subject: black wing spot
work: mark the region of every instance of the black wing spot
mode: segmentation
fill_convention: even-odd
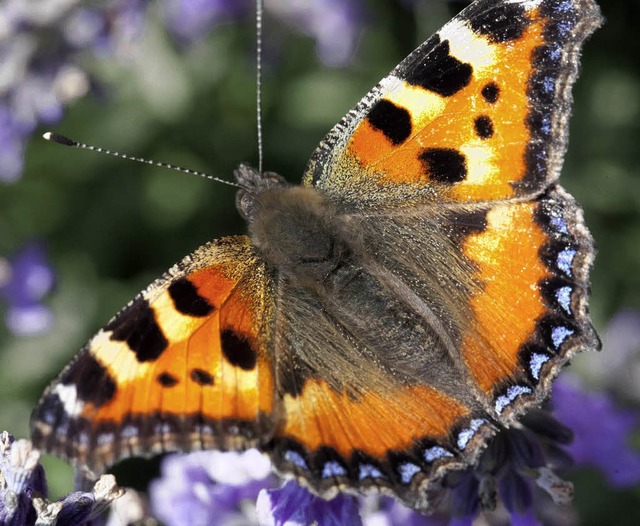
[[[429,52],[425,54],[420,64],[413,64],[404,73],[406,82],[419,86],[443,96],[451,96],[463,89],[470,83],[473,71],[471,64],[461,62],[450,54],[450,46],[448,41],[441,42],[439,35],[435,35],[424,45],[431,48]]]
[[[246,338],[229,329],[227,329],[221,332],[221,338],[222,352],[229,363],[234,366],[247,371],[253,370],[256,366],[257,360],[257,355]]]
[[[172,387],[178,384],[179,380],[174,376],[167,372],[163,372],[157,376],[157,381],[164,387]]]
[[[104,329],[112,332],[110,340],[125,342],[136,355],[138,362],[155,361],[168,346],[168,342],[157,322],[154,313],[147,300],[137,298],[111,321]]]
[[[476,134],[482,139],[487,139],[492,137],[494,133],[494,129],[492,121],[488,116],[478,116],[474,121],[474,126]]]
[[[412,126],[411,117],[408,111],[404,108],[397,106],[392,102],[386,99],[380,99],[371,109],[367,117],[367,119],[374,128],[382,132],[385,136],[392,144],[397,145],[402,143],[411,136]]]
[[[468,21],[473,31],[487,37],[494,43],[503,43],[519,39],[530,24],[530,20],[527,18],[525,8],[521,3],[500,3],[470,17]]]
[[[196,383],[202,386],[209,386],[214,385],[214,377],[208,372],[202,369],[194,368],[190,374],[191,379]]]
[[[482,88],[481,93],[483,97],[488,103],[495,104],[500,96],[500,89],[498,85],[494,82],[489,82]]]
[[[82,401],[92,403],[94,406],[99,407],[107,403],[113,399],[117,390],[117,385],[115,380],[111,375],[106,367],[101,364],[89,351],[80,355],[78,359],[64,372],[60,379],[61,384],[75,386],[78,398]]]
[[[446,184],[453,184],[463,181],[467,175],[466,159],[458,150],[447,148],[428,148],[423,150],[419,157],[420,160],[428,177],[434,181]]]
[[[182,277],[171,283],[168,289],[168,292],[173,301],[175,307],[180,313],[195,317],[202,317],[211,313],[215,308],[206,299],[200,296],[194,284],[185,277]]]

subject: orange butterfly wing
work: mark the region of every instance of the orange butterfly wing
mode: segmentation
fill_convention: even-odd
[[[254,446],[273,433],[274,379],[272,356],[267,352],[268,326],[273,307],[264,263],[257,258],[247,237],[229,237],[204,245],[147,288],[101,330],[47,389],[32,417],[33,441],[39,447],[65,457],[98,473],[122,457],[180,449],[237,449]]]
[[[598,8],[592,0],[569,2],[538,0],[501,1],[484,0],[473,3],[406,58],[336,125],[312,155],[304,177],[304,183],[357,202],[370,198],[377,203],[382,197],[425,202],[477,202],[534,195],[558,179],[566,146],[571,88],[577,73],[579,51],[584,39],[602,23]]]

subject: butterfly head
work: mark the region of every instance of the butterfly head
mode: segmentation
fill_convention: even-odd
[[[241,164],[234,172],[234,177],[241,188],[236,195],[236,207],[244,219],[251,223],[255,214],[255,210],[256,198],[266,190],[286,187],[290,184],[281,176],[274,172],[262,172],[254,168],[247,164]]]
[[[243,187],[237,192],[236,205],[241,215],[246,219],[251,240],[261,257],[273,267],[290,275],[294,275],[303,282],[313,283],[330,272],[341,252],[335,224],[336,208],[324,193],[313,188],[290,185],[278,174],[271,172],[261,172],[247,165],[241,165],[235,172],[236,181]]]

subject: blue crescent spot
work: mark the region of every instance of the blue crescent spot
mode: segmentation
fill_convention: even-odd
[[[559,233],[568,234],[568,226],[566,221],[562,217],[558,216],[551,216],[550,221],[552,227]]]
[[[347,472],[345,468],[340,464],[336,461],[329,461],[324,464],[322,472],[322,478],[328,478],[338,476],[346,476]]]
[[[545,362],[550,361],[550,357],[546,355],[538,353],[535,353],[531,355],[529,367],[532,375],[536,380],[539,380],[540,371]]]
[[[97,443],[98,445],[103,446],[108,444],[112,444],[114,439],[114,434],[112,433],[103,433],[99,435],[98,434]]]
[[[522,395],[531,393],[531,389],[528,387],[520,385],[516,385],[508,388],[507,393],[498,397],[495,403],[496,412],[500,415],[505,408],[518,397]]]
[[[438,459],[448,457],[453,457],[453,454],[447,450],[439,446],[435,446],[425,450],[423,455],[426,461],[430,463]]]
[[[420,467],[412,463],[407,462],[400,465],[398,469],[401,477],[401,479],[404,484],[408,484],[416,474],[421,471]]]
[[[293,464],[303,469],[308,470],[308,467],[302,455],[296,451],[290,450],[286,450],[283,456],[284,460]]]
[[[39,418],[44,422],[49,425],[53,425],[55,424],[57,420],[58,414],[56,411],[52,410],[46,410],[45,412],[38,415]]]
[[[383,474],[379,469],[374,466],[370,464],[359,464],[359,480],[363,480],[367,478],[385,478]]]
[[[553,94],[555,90],[555,81],[553,77],[546,77],[543,79],[543,83],[544,91],[549,94]]]
[[[558,32],[561,36],[565,36],[568,33],[573,29],[575,24],[571,21],[569,20],[565,20],[560,22],[556,25]]]
[[[551,334],[552,341],[555,349],[557,350],[569,337],[575,333],[575,331],[564,326],[557,326],[552,329]]]
[[[464,450],[468,443],[478,430],[486,421],[485,419],[473,419],[470,423],[470,427],[461,431],[458,436],[457,445],[460,450]]]
[[[558,3],[554,8],[554,10],[560,13],[567,13],[572,11],[573,9],[572,2],[565,0],[565,1]]]
[[[121,431],[120,433],[121,437],[126,438],[132,438],[138,436],[139,432],[138,428],[136,426],[132,425],[126,425]]]
[[[562,50],[560,46],[558,45],[549,45],[547,50],[549,59],[554,62],[557,63],[561,60],[562,56]]]
[[[556,263],[559,269],[563,271],[567,276],[572,277],[572,266],[574,258],[577,252],[573,249],[565,249],[558,253],[556,260]]]
[[[550,135],[551,131],[551,118],[549,114],[545,114],[542,118],[540,129],[543,134],[547,136]]]
[[[571,308],[571,294],[573,290],[571,286],[564,286],[559,288],[555,292],[555,296],[558,302],[561,307],[568,315],[572,315]]]

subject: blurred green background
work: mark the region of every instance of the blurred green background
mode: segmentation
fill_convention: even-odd
[[[0,325],[0,427],[21,438],[28,435],[28,416],[41,391],[88,338],[140,290],[185,255],[212,238],[245,231],[235,208],[233,188],[195,177],[50,144],[35,135],[27,150],[24,177],[15,184],[0,186],[0,249],[5,256],[23,241],[35,237],[46,241],[58,279],[57,288],[48,301],[56,318],[53,328],[42,337],[14,338]],[[216,26],[204,40],[187,47],[178,46],[151,15],[139,51],[122,60],[88,60],[84,65],[103,85],[101,97],[86,97],[72,106],[56,130],[78,140],[139,156],[177,164],[228,179],[239,162],[257,163],[254,54],[255,34],[251,20]],[[581,203],[599,251],[592,277],[593,290],[592,311],[596,326],[602,331],[613,314],[623,308],[640,308],[640,41],[637,36],[640,7],[638,0],[606,0],[602,7],[607,23],[585,45],[580,78],[574,90],[575,106],[562,183]],[[313,41],[267,15],[265,23],[265,63],[263,91],[265,167],[298,182],[309,155],[331,126],[412,49],[442,25],[462,4],[434,0],[425,2],[373,1],[364,4],[365,22],[358,49],[349,67],[329,69],[316,58]],[[576,475],[578,505],[585,524],[640,524],[640,489],[612,493],[596,472]],[[69,489],[70,474],[57,466],[49,472],[54,493]],[[599,357],[606,368],[609,348]]]

